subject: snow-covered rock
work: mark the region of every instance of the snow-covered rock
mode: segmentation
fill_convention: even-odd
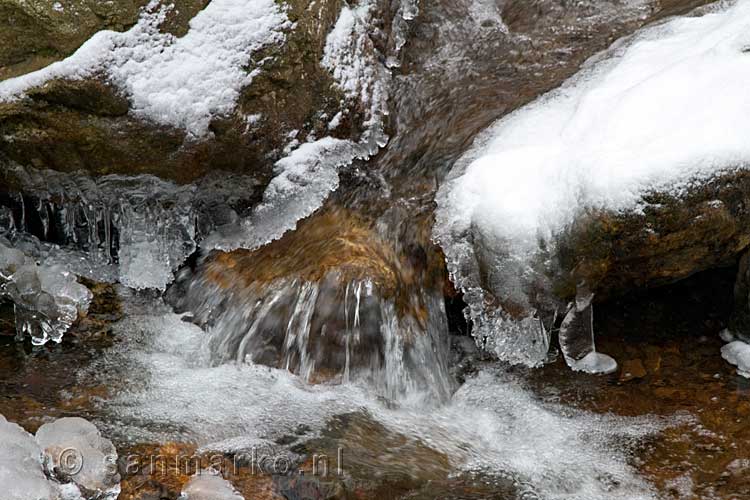
[[[716,186],[707,189],[694,204],[669,206],[671,214],[657,212],[670,201],[687,195],[717,176],[734,173],[750,160],[750,146],[746,138],[750,125],[750,98],[746,84],[750,79],[750,1],[722,3],[702,15],[677,18],[656,25],[616,44],[610,51],[591,60],[578,75],[559,88],[500,120],[479,136],[471,150],[458,161],[439,193],[435,235],[445,250],[452,278],[465,294],[477,338],[485,338],[495,353],[511,361],[537,365],[544,358],[522,354],[537,343],[535,315],[542,309],[551,315],[557,307],[556,298],[572,299],[581,280],[566,276],[565,288],[549,281],[549,275],[586,271],[583,282],[594,291],[605,274],[635,270],[619,282],[636,285],[683,277],[723,258],[732,258],[741,250],[730,226],[736,204]],[[577,236],[585,242],[559,251],[559,241],[581,220],[594,221],[581,227]],[[703,249],[706,233],[720,236],[727,249]],[[664,229],[678,233],[670,239],[648,226],[663,222]],[[621,214],[634,214],[635,224],[615,218]],[[630,265],[616,265],[623,255],[637,261]],[[701,251],[675,251],[692,245]],[[631,244],[622,250],[618,246],[625,239]],[[627,234],[608,235],[626,228]],[[671,250],[672,261],[663,261]],[[668,224],[680,220],[675,229]]]
[[[0,83],[0,102],[17,99],[30,89],[56,78],[86,78],[101,71],[131,98],[134,113],[160,124],[182,127],[197,136],[206,135],[211,117],[231,112],[242,88],[249,84],[253,77],[244,70],[254,52],[267,45],[279,42],[283,37],[281,30],[289,27],[289,22],[277,3],[272,0],[214,0],[191,20],[187,35],[178,38],[158,30],[168,12],[166,8],[158,8],[158,2],[152,1],[136,25],[126,32],[102,31],[97,33],[68,58],[37,71]]]

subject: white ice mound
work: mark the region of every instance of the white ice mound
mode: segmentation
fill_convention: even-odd
[[[158,30],[166,14],[166,8],[157,8],[160,3],[152,0],[137,24],[125,32],[102,31],[96,34],[68,58],[35,72],[0,83],[0,101],[18,98],[29,89],[55,78],[87,78],[100,72],[129,95],[135,114],[161,124],[182,127],[195,136],[206,135],[212,117],[232,112],[242,88],[250,84],[256,70],[248,71],[247,67],[252,61],[253,53],[268,45],[281,43],[284,39],[282,30],[292,26],[278,3],[273,0],[213,0],[191,20],[187,34],[179,38]]]
[[[737,373],[746,378],[750,378],[750,344],[737,340],[729,343],[722,347],[721,354],[724,359],[731,364],[737,367]]]
[[[0,414],[0,447],[2,451],[0,455],[0,483],[1,487],[0,496],[3,500],[50,500],[57,497],[57,491],[54,485],[47,480],[42,468],[42,453],[33,436],[17,424],[9,422]]]
[[[85,313],[93,296],[85,286],[78,283],[75,276],[61,267],[38,265],[21,251],[11,247],[8,241],[0,236],[0,301],[8,300],[14,303],[17,333],[20,339],[28,333],[34,345],[42,345],[51,340],[59,343],[63,336],[80,314]]]
[[[244,500],[244,497],[237,493],[229,482],[218,475],[210,474],[212,473],[204,471],[199,474],[192,477],[184,487],[181,495],[180,500]]]
[[[503,357],[535,364],[540,359],[519,354],[529,344],[525,340],[532,328],[520,328],[520,336],[504,335],[506,316],[499,317],[483,304],[489,302],[509,303],[533,313],[529,290],[539,285],[540,267],[549,266],[548,255],[554,249],[555,237],[582,212],[599,209],[619,211],[638,210],[643,194],[655,190],[679,194],[692,184],[721,172],[746,167],[750,162],[750,19],[750,1],[725,2],[701,16],[677,18],[639,32],[588,63],[582,71],[563,86],[498,121],[478,138],[471,150],[458,161],[439,193],[435,235],[445,251],[452,277],[466,293],[472,319],[481,326],[477,330]]]
[[[36,440],[44,453],[44,464],[48,474],[63,482],[71,481],[84,491],[103,499],[116,498],[120,491],[120,477],[117,471],[117,454],[112,442],[103,437],[95,425],[85,419],[69,416],[41,426],[36,433]]]
[[[568,364],[572,370],[592,374],[608,374],[613,373],[617,370],[618,366],[617,362],[611,357],[605,354],[596,352],[591,352],[579,360],[567,360]]]

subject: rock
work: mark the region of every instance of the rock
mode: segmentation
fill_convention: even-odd
[[[298,141],[329,135],[327,117],[333,117],[347,102],[328,71],[320,65],[327,36],[340,10],[340,2],[332,0],[319,1],[314,9],[308,9],[308,2],[287,0],[286,16],[295,26],[286,30],[284,43],[267,47],[254,56],[254,61],[264,61],[261,68],[246,68],[254,74],[252,83],[241,91],[235,110],[213,119],[208,136],[195,140],[178,127],[159,125],[133,116],[131,102],[126,90],[118,88],[99,73],[82,79],[53,79],[28,91],[23,99],[0,103],[0,162],[12,160],[21,164],[69,172],[83,170],[93,175],[149,173],[185,184],[215,170],[249,173],[270,179],[274,162],[281,157],[293,131]],[[185,35],[189,21],[208,2],[204,0],[193,0],[168,9],[160,30]],[[358,137],[361,129],[356,112],[332,132],[338,138]],[[138,2],[112,1],[110,8],[131,11],[128,24],[135,22]],[[94,32],[84,28],[76,31],[76,47]],[[77,0],[76,8],[92,10],[99,2]],[[32,22],[44,24],[45,17],[39,13]],[[35,24],[28,28],[32,33],[41,29]],[[247,117],[260,117],[251,126]],[[8,4],[22,3],[4,0]],[[106,13],[99,13],[106,20]]]
[[[135,23],[140,7],[146,4],[146,0],[117,0],[105,2],[94,0],[65,0],[61,1],[41,0],[1,0],[0,8],[0,81],[41,68],[72,53],[85,41],[98,31],[104,29],[122,31]]]
[[[625,360],[622,364],[621,372],[619,380],[622,382],[626,382],[635,379],[639,379],[645,377],[647,373],[646,369],[640,359],[629,360]]]
[[[64,483],[72,480],[82,491],[105,498],[116,498],[120,490],[120,477],[117,471],[117,452],[111,442],[102,436],[95,425],[82,418],[74,417],[65,417],[43,425],[37,430],[36,441],[43,451],[45,469],[49,475]]]
[[[694,185],[681,196],[655,192],[643,197],[645,206],[640,213],[592,213],[578,220],[561,239],[558,255],[560,270],[554,281],[554,290],[559,297],[574,297],[576,284],[584,281],[596,292],[596,301],[602,301],[635,289],[660,286],[675,282],[700,271],[735,264],[750,243],[750,216],[744,208],[750,200],[750,172],[738,171],[728,174],[718,175],[702,184]]]

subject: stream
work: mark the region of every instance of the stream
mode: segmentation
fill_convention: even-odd
[[[436,196],[453,166],[491,124],[565,82],[589,59],[643,26],[686,15],[705,1],[599,0],[423,0],[409,23],[406,41],[387,66],[390,73],[386,145],[372,155],[338,143],[321,153],[346,156],[343,167],[289,173],[315,192],[287,193],[279,181],[280,204],[257,207],[260,181],[249,175],[210,176],[183,186],[145,175],[92,177],[16,166],[25,182],[23,196],[0,195],[0,234],[39,262],[71,270],[92,293],[87,314],[75,321],[59,343],[17,341],[14,306],[0,302],[0,414],[31,432],[58,417],[85,417],[117,448],[121,499],[178,499],[189,477],[209,469],[222,475],[244,499],[630,499],[750,499],[750,383],[721,359],[719,332],[728,326],[737,265],[707,270],[668,286],[608,299],[592,312],[598,348],[618,361],[620,369],[606,376],[573,372],[549,336],[527,349],[543,349],[543,363],[524,363],[525,347],[500,360],[463,313],[472,298],[454,287],[457,272],[468,272],[463,262],[450,261],[435,240]]]

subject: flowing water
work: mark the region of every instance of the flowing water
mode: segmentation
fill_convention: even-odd
[[[116,444],[121,456],[138,461],[154,455],[202,460],[220,453],[222,470],[248,498],[469,498],[532,499],[743,498],[750,459],[735,443],[748,436],[742,421],[750,411],[749,391],[719,358],[717,342],[699,334],[620,339],[617,325],[602,342],[619,359],[630,360],[629,372],[600,378],[571,374],[558,359],[536,371],[510,367],[485,358],[467,335],[467,326],[452,304],[461,302],[449,282],[442,253],[432,241],[434,196],[443,178],[474,137],[495,120],[561,83],[591,56],[642,25],[705,3],[700,1],[425,0],[411,23],[398,61],[387,61],[392,70],[390,143],[375,157],[342,170],[339,187],[321,208],[280,239],[257,249],[226,253],[195,250],[213,230],[247,216],[260,196],[256,178],[209,179],[196,186],[178,186],[149,177],[89,179],[28,171],[26,198],[4,200],[0,223],[37,236],[20,238],[24,251],[40,258],[75,266],[78,273],[132,286],[98,285],[88,317],[58,345],[33,348],[3,339],[0,347],[1,413],[33,430],[49,417],[80,415],[93,419]],[[124,474],[123,498],[134,498],[139,487],[160,488],[164,498],[174,498],[186,476],[184,471],[158,475],[138,467]],[[0,328],[10,334],[12,313],[0,308]],[[258,454],[272,457],[271,465],[255,470]],[[614,307],[596,321],[606,325],[620,311]],[[319,456],[330,458],[325,475],[316,469]],[[704,330],[719,332],[723,316]],[[132,289],[167,287],[167,294]],[[62,251],[58,245],[76,247],[79,254]]]

